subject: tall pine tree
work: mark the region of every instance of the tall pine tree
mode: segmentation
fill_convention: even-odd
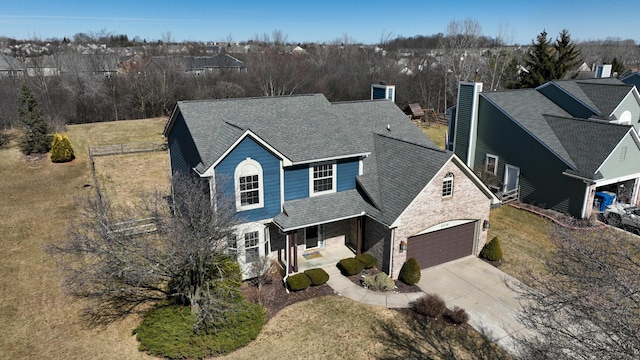
[[[547,37],[547,32],[543,30],[537,37],[536,42],[532,42],[531,48],[525,59],[526,67],[528,72],[523,74],[517,87],[528,88],[536,87],[548,81],[562,78],[577,65],[580,51],[575,49],[575,44],[571,41],[569,31],[563,30],[553,45]]]
[[[23,153],[27,155],[34,153],[45,153],[50,150],[52,142],[52,137],[49,125],[43,118],[39,105],[36,100],[33,93],[29,87],[23,84],[21,90],[18,100],[18,113],[19,119],[23,126],[23,134],[20,143],[20,147]]]

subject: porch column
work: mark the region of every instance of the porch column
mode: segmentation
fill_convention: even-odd
[[[356,235],[356,255],[360,255],[362,253],[363,241],[363,217],[359,217],[355,220],[357,221],[356,228],[357,226]]]
[[[293,263],[293,272],[298,272],[298,258],[297,254],[298,238],[298,232],[296,231],[294,232],[293,233],[293,259],[292,257]]]

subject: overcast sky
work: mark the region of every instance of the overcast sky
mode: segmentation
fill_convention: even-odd
[[[270,34],[276,29],[280,30],[290,42],[329,42],[347,37],[355,41],[370,44],[379,43],[382,38],[409,37],[417,35],[431,35],[446,31],[447,24],[452,20],[475,19],[482,27],[482,35],[496,37],[501,33],[511,43],[528,44],[544,29],[554,39],[563,28],[568,29],[574,41],[611,38],[630,39],[640,43],[640,0],[579,1],[557,0],[521,1],[420,1],[416,0],[394,1],[307,0],[289,1],[245,1],[189,0],[176,1],[120,0],[99,1],[89,0],[23,0],[19,1],[3,0],[0,13],[0,35],[18,39],[43,39],[70,37],[81,32],[93,34],[103,31],[114,34],[125,34],[132,38],[137,36],[148,41],[163,39],[168,33],[173,41],[240,41],[252,39],[255,35]]]

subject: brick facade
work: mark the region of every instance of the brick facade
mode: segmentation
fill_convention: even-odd
[[[482,229],[482,222],[489,219],[491,200],[466,174],[452,159],[447,162],[433,179],[420,193],[394,224],[398,226],[393,231],[391,278],[397,279],[400,270],[406,259],[406,251],[400,252],[400,242],[405,241],[410,237],[434,226],[456,220],[477,220],[476,232],[477,236],[474,243],[474,255],[478,255],[487,240],[487,231]],[[453,195],[448,197],[442,197],[442,187],[444,178],[450,171],[454,176]]]

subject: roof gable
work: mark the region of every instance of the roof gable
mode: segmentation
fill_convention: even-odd
[[[597,172],[600,167],[619,143],[631,130],[633,126],[611,124],[604,121],[577,119],[546,115],[545,119],[574,161],[576,166],[572,173],[579,176],[594,179],[598,178]]]

